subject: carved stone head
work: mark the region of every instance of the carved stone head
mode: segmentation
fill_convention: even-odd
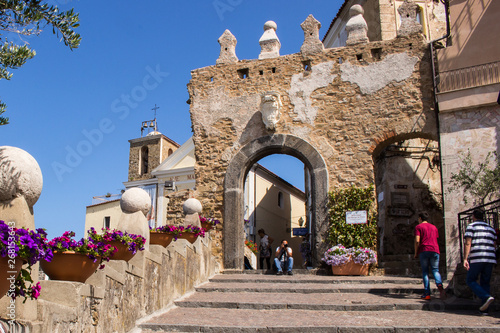
[[[277,124],[280,118],[280,110],[282,105],[279,93],[275,92],[266,92],[262,94],[261,101],[261,107],[262,119],[265,125],[268,130],[275,130]]]

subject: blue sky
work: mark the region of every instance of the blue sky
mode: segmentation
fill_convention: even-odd
[[[232,0],[163,1],[95,0],[51,0],[63,10],[73,8],[80,13],[81,26],[77,30],[82,36],[81,46],[72,52],[48,29],[39,36],[24,39],[36,50],[37,55],[20,69],[12,71],[14,75],[10,81],[0,80],[0,97],[8,106],[7,116],[11,124],[0,127],[0,145],[14,146],[26,150],[39,162],[44,180],[44,187],[40,198],[34,207],[36,227],[46,228],[50,237],[58,236],[67,230],[74,230],[79,238],[84,235],[85,207],[90,204],[93,196],[119,192],[127,179],[128,167],[129,139],[140,137],[140,121],[152,119],[154,104],[159,106],[157,117],[159,131],[182,145],[192,134],[186,85],[190,79],[190,71],[197,68],[214,65],[220,50],[217,40],[227,28],[237,37],[236,55],[241,59],[256,59],[260,52],[259,40],[265,21],[272,20],[278,24],[277,33],[282,45],[280,53],[284,55],[299,52],[303,39],[303,32],[299,25],[312,13],[322,24],[320,36],[324,35],[343,0],[320,1],[316,0],[303,1],[285,0],[264,1]],[[268,158],[264,165],[296,186],[303,188],[303,165],[297,160],[275,158]]]

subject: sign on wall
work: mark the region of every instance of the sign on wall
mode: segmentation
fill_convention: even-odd
[[[361,211],[346,211],[346,223],[349,224],[367,224],[367,213],[366,209]]]

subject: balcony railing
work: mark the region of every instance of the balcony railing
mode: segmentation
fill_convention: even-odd
[[[459,213],[458,216],[459,240],[460,244],[460,251],[461,261],[463,261],[463,253],[464,235],[468,224],[472,222],[472,214],[475,209],[480,209],[484,210],[485,214],[485,222],[492,226],[496,230],[500,229],[499,228],[500,199],[480,206],[478,206],[470,209]]]
[[[438,92],[442,93],[462,89],[477,87],[491,84],[500,83],[500,61],[494,62],[480,65],[468,67],[455,70],[440,72],[437,77],[438,87]]]

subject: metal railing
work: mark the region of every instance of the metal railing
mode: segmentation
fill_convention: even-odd
[[[463,257],[464,239],[465,231],[468,224],[472,222],[472,214],[475,209],[480,209],[484,210],[485,214],[485,222],[487,223],[496,230],[500,229],[499,228],[500,199],[483,205],[475,207],[465,211],[458,213],[458,222],[460,249],[460,253],[461,261],[465,260]]]
[[[477,87],[496,83],[500,83],[500,61],[468,67],[455,70],[439,72],[437,76],[438,86],[438,92],[442,93],[462,89]]]

